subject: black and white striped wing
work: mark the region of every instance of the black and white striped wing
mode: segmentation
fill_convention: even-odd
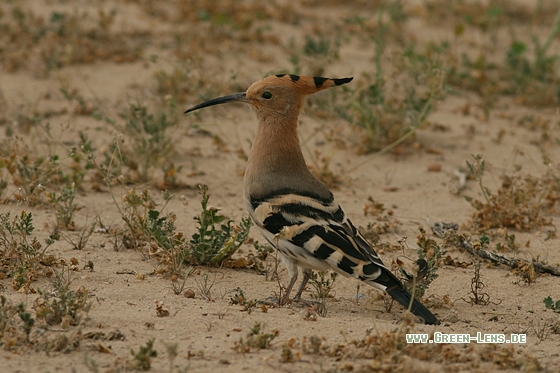
[[[391,287],[403,287],[400,283],[384,265],[374,250],[353,225],[345,216],[343,210],[333,201],[322,201],[306,196],[291,194],[285,194],[272,197],[252,204],[253,210],[251,215],[267,239],[273,244],[285,255],[296,261],[300,266],[318,270],[331,269],[342,274],[360,279],[382,290]]]
[[[372,286],[385,291],[405,307],[411,307],[411,311],[424,319],[427,324],[439,324],[438,319],[417,299],[412,297],[402,284],[384,265],[375,251],[345,215],[341,208],[333,200],[325,201],[297,194],[285,194],[250,202],[251,216],[265,237],[284,255],[297,263],[301,267],[319,270],[333,270],[341,274],[359,279]]]

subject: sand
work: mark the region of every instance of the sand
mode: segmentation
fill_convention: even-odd
[[[148,189],[159,204],[164,200],[155,186],[139,182],[108,188],[90,170],[76,198],[75,231],[61,230],[62,236],[73,239],[98,215],[105,228],[94,232],[84,248],[76,251],[70,239],[60,239],[47,249],[50,255],[79,263],[70,270],[71,288],[86,287],[91,308],[77,326],[35,328],[31,335],[38,341],[65,335],[77,344],[66,353],[34,345],[0,349],[1,372],[47,372],[126,371],[135,363],[131,354],[153,338],[157,357],[152,357],[152,371],[236,372],[387,371],[560,371],[558,314],[544,308],[544,297],[560,298],[559,277],[540,274],[531,284],[524,283],[511,269],[482,260],[455,246],[447,247],[447,255],[464,267],[442,264],[423,298],[442,322],[439,326],[405,325],[402,307],[394,305],[388,313],[379,292],[348,278],[337,277],[325,317],[316,316],[313,307],[290,305],[247,310],[231,301],[240,288],[248,300],[264,299],[279,292],[279,283],[252,269],[195,267],[184,286],[195,293],[194,299],[175,294],[164,264],[145,250],[116,247],[114,234],[125,227],[117,205],[131,188]],[[308,35],[328,28],[327,38],[337,34],[324,23],[351,28],[340,19],[361,14],[369,25],[377,18],[366,2],[348,2],[342,5],[281,2],[262,6],[274,19],[257,21],[246,29],[227,25],[204,40],[205,32],[188,32],[196,26],[203,30],[218,25],[192,21],[205,7],[203,0],[184,7],[185,13],[158,14],[180,2],[163,7],[156,2],[114,1],[95,2],[29,1],[19,6],[49,20],[53,12],[86,12],[95,20],[99,9],[116,12],[108,32],[130,37],[144,47],[138,57],[123,61],[116,58],[97,58],[90,62],[66,64],[45,73],[31,47],[28,64],[9,72],[5,63],[0,72],[0,88],[6,103],[0,137],[4,143],[18,136],[32,154],[65,154],[68,147],[77,145],[79,131],[86,133],[96,149],[99,162],[113,139],[116,127],[75,110],[79,102],[65,99],[59,88],[69,87],[112,118],[131,102],[163,102],[167,99],[155,89],[155,73],[187,65],[191,75],[174,79],[186,86],[184,99],[173,108],[181,124],[170,129],[181,186],[164,212],[176,213],[176,228],[190,237],[195,229],[194,216],[200,212],[198,184],[208,184],[211,204],[236,221],[246,216],[242,194],[242,175],[257,123],[252,111],[241,105],[220,106],[186,116],[180,114],[190,106],[215,96],[241,91],[268,73],[295,72],[290,62],[291,42],[301,46]],[[458,223],[466,237],[476,242],[481,236],[467,228],[475,210],[464,196],[484,200],[476,180],[469,179],[458,194],[458,170],[465,172],[473,154],[481,154],[487,163],[483,184],[495,193],[502,183],[501,175],[530,175],[540,178],[549,168],[560,167],[560,119],[557,107],[523,105],[518,96],[496,95],[489,111],[484,110],[486,100],[473,91],[455,88],[439,103],[411,142],[383,155],[358,154],[359,137],[347,122],[331,113],[322,116],[315,106],[307,105],[300,119],[300,134],[308,163],[312,166],[329,156],[329,170],[340,179],[334,195],[356,226],[365,227],[377,218],[363,213],[370,196],[392,212],[383,214],[397,226],[381,236],[379,241],[403,247],[381,250],[382,259],[389,265],[397,258],[406,262],[415,259],[420,226],[441,245],[430,229],[434,222]],[[392,347],[389,336],[406,329],[416,333],[526,334],[526,343],[488,345],[480,343],[431,345],[383,351],[357,344],[377,336]],[[328,62],[322,74],[333,77],[356,76],[354,84],[371,84],[374,48],[370,38],[346,33],[342,27],[338,58]],[[535,259],[560,267],[560,238],[546,234],[558,221],[558,206],[545,214],[553,223],[525,231],[507,230],[521,247],[500,254],[529,261]],[[453,22],[434,23],[420,2],[402,1],[410,19],[401,27],[402,37],[417,41],[453,39]],[[5,169],[3,175],[10,182],[3,197],[11,196],[0,209],[15,216],[24,210],[33,214],[36,237],[42,242],[51,233],[55,215],[48,203],[36,205],[16,200],[16,187]],[[265,333],[276,334],[268,348],[243,350],[250,328],[260,322]],[[38,294],[14,291],[10,276],[0,280],[1,294],[16,304],[23,301],[31,311]],[[469,303],[474,267],[478,262],[490,303],[479,305]],[[455,38],[458,51],[489,44],[490,36],[472,28]],[[523,117],[548,121],[549,141],[542,141],[543,130],[518,124]],[[510,39],[506,26],[496,26],[497,50],[506,50]],[[52,278],[41,276],[29,286],[34,289],[50,289]],[[205,276],[212,283],[211,300],[202,299],[200,288]],[[252,2],[239,2],[250,9],[240,13],[240,24],[254,13]],[[26,132],[22,124],[32,113],[41,119]],[[542,25],[531,28],[543,41],[550,28]],[[316,354],[307,346],[316,335],[323,348]],[[243,245],[235,257],[245,257],[254,251],[251,244]],[[529,39],[528,26],[520,23],[517,33]],[[3,2],[4,19],[10,16],[13,3]],[[394,35],[387,40],[390,51],[399,49]],[[280,283],[287,284],[287,272],[279,266]],[[203,78],[212,78],[212,85],[196,89]],[[560,46],[556,37],[549,53],[558,53]],[[225,2],[216,8],[233,9],[236,2]],[[171,361],[169,347],[176,344],[177,357]],[[250,240],[265,241],[253,228]],[[311,300],[314,290],[309,286],[303,298]],[[181,47],[171,47],[176,32]],[[300,74],[315,74],[306,64]],[[159,318],[157,306],[170,313]],[[543,153],[553,162],[548,166],[543,163]],[[123,147],[131,144],[125,133]],[[261,38],[248,30],[261,30]],[[7,135],[8,126],[14,130],[12,138]],[[385,346],[385,342],[371,342],[373,346]],[[274,266],[272,254],[267,264]],[[93,271],[85,266],[91,260]]]

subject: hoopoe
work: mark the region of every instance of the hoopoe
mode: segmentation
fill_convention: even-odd
[[[278,74],[253,83],[246,92],[216,98],[189,108],[185,113],[214,105],[230,102],[242,102],[250,104],[258,118],[257,133],[249,155],[244,180],[244,196],[247,209],[256,226],[271,245],[275,246],[288,270],[290,280],[284,295],[287,300],[298,276],[298,266],[302,268],[303,280],[294,298],[299,301],[313,270],[320,271],[331,270],[346,276],[351,276],[386,292],[408,309],[412,297],[402,284],[383,263],[373,248],[345,215],[328,188],[311,173],[307,167],[301,149],[297,129],[298,117],[305,97],[328,88],[347,84],[354,78],[333,79],[318,77]],[[437,324],[439,320],[417,299],[413,299],[411,310],[414,314],[421,317],[428,324]]]

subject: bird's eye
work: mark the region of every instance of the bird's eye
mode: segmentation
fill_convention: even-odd
[[[272,98],[272,93],[268,91],[264,91],[266,92],[263,92],[262,96],[264,99],[268,99],[267,100]]]

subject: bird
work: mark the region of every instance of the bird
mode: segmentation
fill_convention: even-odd
[[[324,271],[331,270],[347,277],[353,277],[387,293],[398,302],[423,319],[426,324],[439,324],[438,320],[417,298],[413,298],[400,281],[383,263],[373,247],[349,220],[329,189],[311,173],[306,164],[300,144],[298,133],[298,119],[304,100],[307,96],[329,88],[343,85],[351,82],[353,78],[331,78],[285,74],[276,74],[264,78],[254,83],[244,92],[212,99],[186,109],[185,114],[207,107],[232,102],[242,102],[250,105],[257,116],[258,126],[248,159],[244,176],[243,191],[246,207],[256,227],[269,243],[276,248],[287,270],[290,279],[284,295],[287,300],[298,278],[298,267],[301,267],[303,279],[293,300],[300,300],[313,271]]]

